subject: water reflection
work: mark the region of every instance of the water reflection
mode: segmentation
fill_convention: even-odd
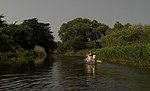
[[[96,65],[94,64],[95,65],[86,63],[84,65],[85,73],[93,75],[95,75],[96,72],[95,71]]]
[[[43,69],[47,69],[53,65],[54,60],[53,56],[50,55],[45,58],[43,59],[42,57],[41,59],[39,58],[35,60],[33,61],[35,62],[30,62],[23,64],[19,64],[5,65],[0,66],[0,72],[1,70],[0,74],[34,74],[34,72],[36,72],[38,70]]]
[[[86,74],[86,75],[97,76],[95,75],[100,74],[101,70],[102,64],[96,63],[98,64],[92,64],[86,63],[83,65],[84,71]]]
[[[26,64],[12,68],[7,66],[2,69],[1,65],[0,68],[0,91],[22,91],[20,90],[27,91],[122,91],[122,89],[125,91],[150,91],[149,85],[150,83],[149,78],[150,76],[149,71],[143,71],[130,68],[119,65],[107,63],[97,63],[96,65],[88,64],[84,63],[82,59],[75,57],[67,57],[61,56],[55,55],[57,56],[49,56],[42,62],[38,62],[38,64]]]

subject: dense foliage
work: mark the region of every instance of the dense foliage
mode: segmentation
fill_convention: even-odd
[[[71,51],[68,52],[64,55],[75,56],[80,56],[85,57],[85,54],[88,52],[96,52],[97,58],[98,59],[102,59],[100,60],[114,63],[122,64],[126,64],[134,66],[141,68],[150,68],[150,44],[139,44],[137,45],[118,46],[108,47],[96,49],[81,50],[77,52]]]
[[[57,43],[58,47],[58,52],[65,52],[65,55],[74,56],[84,56],[88,52],[94,51],[97,53],[97,57],[102,58],[100,59],[106,60],[110,62],[125,64],[128,64],[136,66],[141,67],[149,68],[150,64],[150,25],[144,25],[140,24],[136,25],[132,25],[128,23],[124,25],[117,21],[114,25],[114,27],[110,29],[107,25],[100,23],[99,23],[95,20],[92,21],[88,19],[78,18],[75,19],[70,21],[62,25],[59,31],[59,35],[62,41]]]
[[[124,25],[117,21],[114,25],[114,27],[113,28],[109,28],[106,24],[100,23],[95,20],[92,21],[86,18],[77,18],[75,19],[61,25],[59,32],[58,30],[59,36],[62,41],[57,43],[59,52],[65,52],[70,50],[74,51],[78,51],[84,49],[88,49],[99,48],[115,46],[122,46],[140,44],[149,44],[150,42],[150,25],[140,25],[142,24],[136,25],[132,25],[129,23],[128,23]]]
[[[47,23],[39,23],[37,18],[33,18],[33,19],[26,20],[21,24],[10,24],[6,26],[0,28],[0,34],[1,46],[0,44],[1,51],[6,50],[8,50],[4,47],[7,45],[9,46],[13,45],[17,45],[21,47],[21,48],[28,49],[33,49],[34,46],[37,45],[44,47],[47,53],[50,52],[52,52],[56,47],[56,43],[54,42],[54,38],[51,31],[50,30],[49,24]],[[3,25],[2,23],[1,25]]]
[[[54,42],[54,38],[52,34],[52,31],[50,31],[49,23],[39,23],[37,18],[32,18],[34,19],[24,20],[24,22],[22,24],[23,26],[28,27],[28,31],[29,33],[27,41],[29,43],[27,43],[28,45],[24,48],[32,48],[36,45],[38,45],[44,47],[44,48],[47,53],[52,52],[53,52],[53,51],[56,47],[56,43]]]
[[[62,40],[62,46],[60,47],[63,47],[64,50],[72,50],[77,51],[82,49],[93,48],[99,48],[101,46],[100,41],[99,39],[103,36],[107,34],[106,33],[109,29],[110,28],[106,25],[101,23],[99,23],[95,20],[92,21],[86,18],[77,18],[73,20],[63,24],[62,25],[60,28],[60,30],[58,31],[60,39]],[[61,49],[62,49],[62,48],[58,48]]]
[[[11,24],[6,24],[6,21],[5,21],[1,19],[5,17],[1,15],[0,18],[0,63],[10,63],[15,61],[18,60],[18,61],[30,59],[31,60],[35,55],[34,51],[33,53],[33,48],[38,45],[43,47],[47,53],[52,52],[56,47],[56,43],[54,42],[54,38],[51,31],[48,23],[39,23],[37,18],[30,19],[28,20],[24,20],[24,22],[20,24],[15,24],[17,23]]]
[[[150,43],[150,25],[133,25],[128,27],[127,27],[117,30],[117,29],[110,32],[105,36],[101,38],[102,43],[103,47],[119,46],[126,45],[142,44],[146,44]]]
[[[44,23],[38,22],[38,19],[36,18],[25,20],[20,24],[7,24],[5,20],[3,20],[4,16],[0,14],[0,63],[6,63],[10,61],[12,62],[16,60],[20,60],[22,59],[26,60],[29,59],[29,60],[33,58],[35,53],[34,54],[33,48],[35,48],[35,46],[42,46],[42,48],[44,48],[47,53],[51,52],[52,53],[57,46],[57,52],[60,53],[65,53],[68,55],[76,55],[80,56],[80,55],[84,56],[86,52],[90,52],[88,50],[92,51],[94,50],[100,58],[107,59],[111,61],[119,63],[132,64],[145,66],[149,66],[150,64],[150,52],[149,54],[150,48],[150,25],[142,25],[140,24],[136,25],[132,25],[128,23],[124,25],[122,24],[118,21],[115,23],[113,28],[109,28],[109,26],[105,24],[99,22],[95,20],[91,20],[86,18],[80,18],[80,17],[72,20],[66,23],[63,23],[58,32],[61,42],[59,41],[55,44],[54,39],[52,32],[50,28],[49,23]],[[46,53],[41,53],[41,51],[36,55],[43,55]]]

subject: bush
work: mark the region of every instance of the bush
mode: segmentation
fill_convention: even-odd
[[[122,46],[108,47],[96,50],[96,51],[98,54],[97,56],[103,59],[107,59],[106,60],[111,62],[123,64],[127,64],[141,67],[150,67],[150,44],[138,44],[140,45],[136,45]]]
[[[127,28],[124,28],[119,30],[115,30],[110,32],[105,36],[104,35],[101,39],[102,45],[104,47],[119,46],[125,45],[123,46],[137,44],[150,43],[150,25],[134,25]]]
[[[29,61],[33,61],[33,60],[35,56],[34,51],[32,50],[28,51],[30,50],[25,50],[21,48],[20,47],[17,51],[16,49],[16,52],[6,52],[0,53],[0,62],[1,66],[3,64],[9,64],[7,65],[15,64],[19,64],[28,63]]]

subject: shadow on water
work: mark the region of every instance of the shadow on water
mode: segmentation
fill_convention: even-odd
[[[29,63],[19,64],[5,65],[1,65],[0,68],[0,72],[1,70],[0,74],[32,74],[38,69],[46,69],[51,66],[53,65],[54,59],[52,55],[48,55],[47,57],[43,59],[44,58],[40,58],[33,60],[35,61],[40,60],[40,63],[28,62]]]

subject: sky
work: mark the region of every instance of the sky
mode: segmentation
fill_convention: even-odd
[[[18,23],[22,23],[23,21],[28,19],[37,18],[40,22],[45,23],[49,23],[54,36],[56,41],[60,40],[59,39],[58,35],[58,31],[63,23],[66,23],[78,17],[87,18],[91,20],[97,20],[98,22],[103,23],[111,27],[118,21],[123,24],[129,23],[134,24],[150,24],[150,0],[0,0],[0,15],[3,14],[7,23],[13,23],[18,20]]]

